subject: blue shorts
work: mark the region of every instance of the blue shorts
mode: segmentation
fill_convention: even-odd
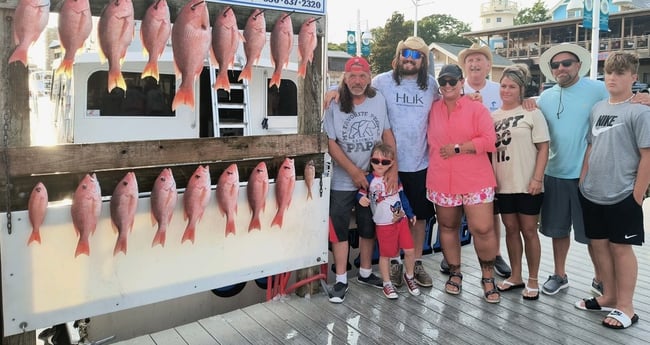
[[[547,237],[556,238],[569,237],[573,227],[575,240],[580,243],[588,244],[589,240],[586,236],[579,194],[578,179],[563,179],[544,175],[544,195],[541,213],[541,227],[540,232]]]

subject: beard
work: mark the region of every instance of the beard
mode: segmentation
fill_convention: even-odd
[[[398,69],[399,75],[406,76],[411,76],[416,75],[419,73],[420,69],[416,67],[416,65],[410,62],[403,62],[398,65]],[[410,64],[414,67],[412,68],[405,68],[405,65]]]

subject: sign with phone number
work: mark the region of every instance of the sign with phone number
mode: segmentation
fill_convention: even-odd
[[[325,15],[326,11],[326,0],[230,0],[226,1],[208,0],[209,2],[238,4],[243,5],[261,8],[273,9],[274,10],[291,11],[314,14]]]

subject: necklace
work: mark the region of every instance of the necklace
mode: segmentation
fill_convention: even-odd
[[[622,101],[618,102],[612,102],[611,99],[612,98],[608,99],[608,104],[611,105],[617,105],[629,102],[635,95],[633,93],[633,95],[626,99]]]

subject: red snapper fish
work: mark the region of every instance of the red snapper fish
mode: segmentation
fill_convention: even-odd
[[[57,75],[63,73],[69,78],[72,76],[72,71],[76,53],[81,49],[92,30],[92,16],[89,3],[89,0],[65,0],[59,12],[58,23],[58,28],[59,38],[62,47],[65,52],[60,64],[56,71]]]
[[[296,176],[295,171],[294,160],[286,157],[279,169],[275,184],[276,199],[278,210],[272,222],[271,226],[278,225],[281,229],[283,222],[284,213],[288,208],[291,202],[294,189]]]
[[[164,247],[167,228],[171,221],[177,201],[178,195],[176,188],[176,183],[170,168],[164,168],[155,180],[151,194],[151,212],[153,225],[158,224],[158,228],[152,243],[152,247],[158,244]]]
[[[108,78],[108,90],[109,94],[116,86],[126,91],[126,84],[121,72],[121,65],[125,57],[127,49],[133,40],[135,27],[134,10],[132,0],[111,0],[104,8],[99,19],[97,31],[98,31],[99,51],[102,64],[107,60],[109,65]]]
[[[313,183],[315,179],[315,165],[313,160],[309,160],[305,166],[304,171],[304,179],[307,189],[307,199],[312,199],[312,189]]]
[[[10,57],[8,63],[16,61],[22,62],[24,66],[28,66],[28,59],[27,55],[29,47],[38,39],[41,33],[47,25],[49,17],[50,4],[49,0],[20,0],[16,7],[12,26],[14,43],[17,45]]]
[[[228,77],[228,69],[233,66],[237,49],[242,36],[238,29],[235,13],[232,7],[228,6],[223,9],[216,17],[212,30],[212,55],[213,63],[217,64],[219,69],[214,86],[215,89],[219,89],[230,90],[230,83]]]
[[[230,164],[227,168],[220,176],[217,184],[216,191],[217,201],[221,214],[226,216],[227,222],[225,230],[225,235],[236,234],[235,218],[237,211],[237,207],[239,191],[239,176],[237,164]]]
[[[290,14],[280,14],[275,24],[270,36],[271,57],[275,68],[270,81],[269,88],[275,85],[279,88],[281,81],[281,77],[282,69],[287,67],[289,62],[289,57],[293,44],[293,28]]]
[[[243,32],[244,42],[244,49],[246,57],[246,64],[240,73],[239,80],[246,80],[250,81],[252,78],[252,68],[254,64],[258,63],[263,48],[266,42],[266,24],[263,10],[254,9],[248,19]]]
[[[265,162],[259,162],[251,173],[247,186],[247,192],[248,202],[252,212],[252,215],[248,230],[249,231],[256,229],[261,229],[260,214],[265,209],[267,194],[268,196],[269,180],[267,168]]]
[[[134,172],[128,172],[123,179],[119,182],[115,188],[110,201],[110,208],[111,220],[113,227],[117,232],[118,236],[113,254],[116,255],[120,252],[127,253],[127,241],[128,235],[132,230],[137,209],[138,197],[138,187],[136,178]]]
[[[73,196],[71,208],[71,214],[74,228],[79,237],[78,243],[75,253],[75,257],[81,254],[90,255],[89,242],[89,238],[95,231],[101,213],[102,203],[100,186],[95,174],[92,175],[86,174],[79,184]]]
[[[204,166],[198,166],[188,182],[183,198],[184,208],[184,218],[188,221],[181,243],[189,239],[193,244],[194,242],[196,225],[202,217],[209,202],[210,198],[211,182],[210,178],[209,165]]]
[[[298,47],[299,61],[297,75],[304,78],[306,74],[307,63],[312,63],[314,55],[314,51],[317,46],[316,19],[310,17],[302,24],[298,36]]]
[[[210,48],[211,40],[211,35],[208,9],[205,1],[190,0],[181,10],[172,28],[172,46],[176,76],[181,79],[181,83],[175,95],[172,105],[172,110],[176,110],[182,104],[186,105],[193,109],[195,105],[194,84],[197,77],[202,72],[205,57]]]
[[[140,34],[145,54],[149,57],[148,61],[141,75],[142,79],[149,76],[159,81],[159,73],[158,60],[162,54],[171,35],[171,28],[170,11],[166,0],[157,0],[148,7],[141,24]]]
[[[48,204],[48,194],[46,189],[42,182],[38,182],[31,192],[28,204],[28,214],[30,223],[32,227],[32,232],[28,241],[28,245],[35,242],[41,243],[40,231],[40,227],[44,221]]]

